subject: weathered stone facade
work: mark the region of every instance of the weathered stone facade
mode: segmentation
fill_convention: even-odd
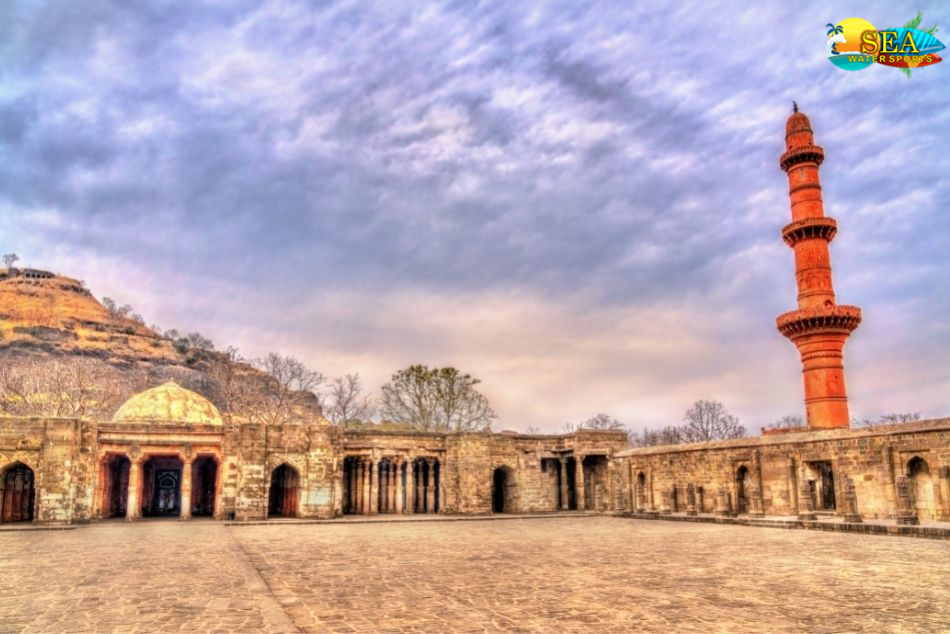
[[[135,396],[119,410],[112,421],[0,418],[0,516],[5,521],[35,521],[45,523],[75,523],[111,517],[178,516],[208,515],[220,519],[255,520],[271,517],[327,518],[343,514],[541,512],[574,509],[608,510],[623,509],[623,483],[611,467],[610,456],[625,447],[625,433],[584,430],[570,434],[545,436],[502,433],[341,432],[318,416],[298,424],[275,426],[225,421],[208,400],[171,382]]]
[[[901,507],[912,520],[950,521],[950,418],[873,428],[791,432],[723,441],[626,450],[613,455],[614,462],[622,463],[628,482],[634,483],[627,502],[632,510],[688,512],[689,490],[692,486],[696,510],[701,513],[797,516],[802,519],[814,519],[816,513],[837,515],[852,522],[863,518],[900,518]],[[898,482],[906,477],[908,493],[901,497]]]

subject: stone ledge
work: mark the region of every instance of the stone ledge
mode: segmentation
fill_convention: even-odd
[[[794,529],[839,532],[847,532],[880,535],[913,537],[946,540],[950,540],[950,525],[945,527],[910,526],[822,521],[806,521],[794,519],[782,520],[720,517],[716,516],[698,516],[658,515],[640,512],[635,513],[621,513],[612,515],[625,519],[652,520],[710,523],[786,529],[790,530]]]
[[[528,514],[483,514],[479,515],[417,514],[406,516],[363,516],[341,517],[330,519],[285,519],[234,521],[225,521],[224,526],[253,526],[324,525],[365,524],[384,524],[430,522],[506,521],[515,520],[548,519],[608,516],[617,515],[617,513],[583,512],[570,511],[568,512],[543,512]]]

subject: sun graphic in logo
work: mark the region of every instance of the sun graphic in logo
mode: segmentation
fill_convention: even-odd
[[[827,24],[828,37],[826,48],[826,54],[831,62],[840,68],[847,70],[861,70],[871,65],[874,60],[872,55],[861,55],[861,34],[865,31],[876,31],[875,27],[869,22],[860,18],[848,18],[835,25]]]

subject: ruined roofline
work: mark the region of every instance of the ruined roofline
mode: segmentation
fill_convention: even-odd
[[[633,457],[659,455],[673,453],[698,452],[710,450],[752,448],[803,443],[811,443],[923,432],[950,431],[950,417],[905,423],[900,423],[863,428],[841,428],[817,430],[805,430],[773,435],[756,436],[725,440],[627,449],[616,453],[614,457]]]
[[[514,439],[541,440],[551,440],[573,438],[581,435],[626,436],[626,432],[622,430],[604,430],[584,429],[573,432],[560,434],[532,434],[516,432],[498,432],[489,430],[481,431],[467,431],[463,432],[449,431],[394,430],[354,429],[350,430],[341,430],[344,435],[365,436],[379,435],[386,436],[401,436],[406,435],[432,437],[461,436],[465,435],[474,436],[487,435]]]

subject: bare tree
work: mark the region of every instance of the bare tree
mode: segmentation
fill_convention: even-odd
[[[334,379],[330,384],[328,390],[326,415],[328,419],[335,425],[345,429],[362,424],[372,416],[373,410],[371,399],[364,395],[359,374],[357,373]]]
[[[646,429],[641,433],[631,432],[628,436],[629,441],[632,446],[641,447],[680,444],[686,442],[684,431],[682,426],[667,426],[660,429]]]
[[[708,400],[699,400],[685,413],[683,421],[683,434],[687,442],[697,442],[744,437],[747,431],[740,423],[738,418],[728,413],[721,402]]]
[[[64,417],[73,418],[96,417],[110,418],[118,407],[134,392],[136,386],[131,372],[120,370],[99,359],[84,357],[49,358],[16,357],[4,359],[0,366],[0,411],[11,415]]]
[[[627,430],[626,426],[616,418],[604,413],[600,413],[581,422],[573,423],[566,423],[563,428],[569,433],[577,431],[581,429],[613,430]]]
[[[309,414],[320,410],[318,388],[324,381],[324,374],[311,370],[294,357],[272,352],[263,358],[255,361],[254,365],[269,375],[269,380],[261,380],[253,382],[252,393],[247,403],[249,417],[253,420],[270,425],[278,425],[297,420]]]
[[[382,414],[384,418],[396,423],[410,425],[417,430],[437,430],[470,431],[490,428],[491,420],[496,417],[486,397],[474,388],[480,381],[470,375],[460,373],[456,368],[429,368],[423,365],[414,365],[396,373],[382,389]]]
[[[209,351],[214,351],[214,345],[212,341],[198,332],[192,332],[187,334],[187,339],[188,347],[193,349]]]
[[[921,420],[921,412],[901,412],[899,413],[891,413],[880,416],[877,420],[865,419],[857,419],[852,417],[851,422],[852,426],[857,427],[871,427],[894,424],[913,422]]]
[[[8,271],[13,269],[16,262],[20,260],[19,256],[15,253],[3,254],[2,259],[5,267]]]
[[[766,429],[773,429],[777,430],[786,429],[794,429],[804,427],[804,421],[800,416],[788,415],[784,415],[766,427]]]

